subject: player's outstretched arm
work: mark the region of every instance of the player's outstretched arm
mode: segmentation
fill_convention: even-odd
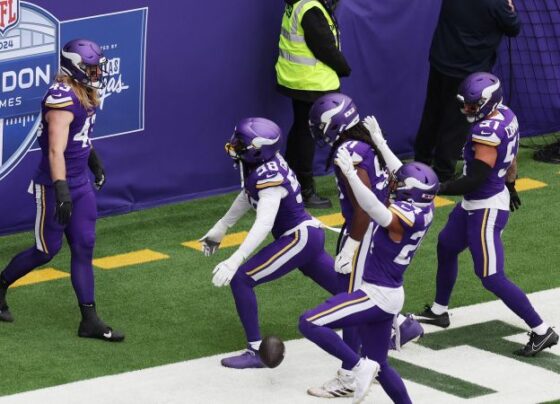
[[[335,163],[340,167],[341,171],[347,179],[357,202],[368,215],[376,222],[383,227],[388,227],[391,223],[393,219],[393,214],[360,179],[358,176],[351,157],[348,151],[344,148],[340,148],[335,159]]]
[[[364,125],[369,132],[372,140],[378,149],[386,163],[388,170],[393,173],[397,171],[403,164],[400,160],[392,151],[389,147],[386,140],[383,135],[380,127],[375,117],[373,116],[367,116],[364,120]]]
[[[259,200],[256,213],[256,219],[247,236],[236,252],[226,260],[218,264],[213,271],[214,276],[212,280],[213,284],[218,287],[229,285],[238,268],[246,258],[250,256],[265,239],[272,229],[280,204],[282,198],[285,194],[285,189],[281,187],[272,187],[264,189],[259,192]]]
[[[236,224],[239,219],[245,215],[245,214],[251,207],[247,197],[244,191],[241,191],[233,202],[231,206],[224,216],[202,237],[198,240],[202,245],[202,250],[205,256],[213,255],[217,250],[228,229]]]

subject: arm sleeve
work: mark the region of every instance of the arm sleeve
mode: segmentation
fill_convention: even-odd
[[[92,172],[97,173],[104,170],[104,168],[101,160],[95,149],[91,146],[90,153],[88,159],[88,165]]]
[[[521,24],[519,20],[517,12],[511,10],[507,0],[498,0],[495,4],[494,11],[494,17],[500,29],[509,37],[514,37],[518,35],[520,31]]]
[[[353,175],[348,178],[348,182],[358,203],[362,208],[373,220],[383,227],[388,227],[393,218],[393,214],[373,193],[359,178],[357,175]]]
[[[395,155],[389,147],[386,141],[381,145],[377,147],[385,162],[387,167],[391,173],[396,172],[403,164],[399,158]]]
[[[245,259],[253,253],[256,249],[265,239],[272,229],[280,204],[282,197],[285,195],[283,187],[272,187],[264,189],[259,192],[259,200],[256,213],[256,219],[247,236],[235,254],[240,255]]]
[[[329,25],[322,11],[318,7],[313,7],[306,12],[302,19],[302,27],[304,31],[304,37],[307,45],[316,58],[330,67],[341,77],[345,77],[350,75],[351,70],[344,56],[337,46],[336,42]]]
[[[236,224],[239,219],[244,216],[247,211],[251,208],[251,206],[246,195],[244,191],[241,191],[233,202],[230,208],[226,213],[220,220],[219,223],[227,228],[229,228]]]
[[[438,193],[442,195],[463,195],[474,191],[481,186],[488,177],[492,169],[489,165],[482,161],[475,158],[467,167],[467,174],[456,180],[443,183]]]

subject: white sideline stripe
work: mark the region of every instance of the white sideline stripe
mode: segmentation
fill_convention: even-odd
[[[319,385],[333,376],[339,365],[339,361],[325,353],[308,341],[301,339],[286,342],[287,356],[281,366],[275,369],[234,370],[221,367],[219,361],[225,354],[67,384],[4,397],[0,397],[0,404],[73,404],[77,402],[84,404],[112,403],[117,404],[238,404],[322,403],[321,399],[306,395],[307,388]],[[560,375],[535,366],[466,346],[461,346],[439,351],[432,351],[420,345],[412,343],[405,346],[402,352],[392,352],[392,356],[405,361],[430,368],[499,391],[479,398],[461,399],[425,386],[404,380],[414,404],[497,403],[536,403],[560,398]],[[499,300],[452,310],[452,328],[499,319],[526,330],[527,326],[512,313]],[[548,324],[560,325],[560,312],[557,308],[560,297],[560,288],[529,294],[532,302]],[[387,404],[391,402],[379,385],[374,385],[365,403]],[[505,339],[524,343],[528,340],[526,335],[516,334]],[[557,344],[550,352],[560,355],[560,348]],[[351,399],[336,399],[336,403],[350,403]],[[435,327],[426,327],[426,333],[437,332]],[[460,358],[453,363],[449,362],[451,358]]]

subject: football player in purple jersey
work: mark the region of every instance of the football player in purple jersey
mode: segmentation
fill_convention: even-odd
[[[504,274],[504,250],[501,235],[508,221],[510,211],[518,209],[521,203],[515,188],[517,173],[516,157],[519,144],[519,126],[515,114],[502,103],[502,90],[499,78],[489,73],[479,72],[468,76],[459,87],[458,98],[468,121],[473,124],[464,149],[464,169],[462,178],[441,184],[440,195],[463,195],[463,201],[458,203],[450,214],[446,225],[439,235],[437,250],[438,264],[436,282],[436,294],[434,303],[415,316],[421,321],[443,327],[449,327],[448,305],[458,272],[458,255],[468,247],[473,260],[475,272],[484,287],[500,299],[531,328],[529,343],[514,353],[523,356],[533,356],[542,350],[558,343],[559,335],[542,320],[523,291]]]
[[[378,198],[372,190],[364,184],[358,175],[351,155],[346,148],[339,148],[335,162],[347,180],[359,205],[372,219],[362,241],[367,247],[363,260],[357,263],[362,273],[362,283],[357,290],[339,294],[303,314],[300,318],[299,327],[302,334],[326,351],[346,363],[350,363],[355,380],[354,403],[362,403],[375,377],[393,401],[397,403],[412,403],[400,375],[388,364],[387,357],[391,342],[391,332],[404,303],[403,276],[432,222],[434,209],[433,201],[439,186],[437,176],[430,167],[418,162],[402,164],[386,145],[378,141],[377,146],[393,177],[389,186],[393,193],[388,206]],[[335,328],[358,327],[362,345],[361,356],[334,332]],[[383,138],[379,130],[378,136]]]
[[[261,342],[256,295],[253,289],[258,285],[275,280],[297,268],[329,292],[335,294],[340,290],[333,259],[324,249],[325,235],[320,223],[305,211],[298,181],[280,153],[281,129],[273,122],[264,118],[246,118],[239,122],[226,148],[230,156],[238,163],[242,178],[242,189],[227,212],[200,240],[206,256],[215,252],[226,233],[251,207],[256,209],[256,219],[243,243],[230,257],[216,266],[213,271],[213,284],[218,287],[230,285],[240,319],[246,334],[247,349],[239,355],[221,359],[222,366],[234,368],[264,368],[258,352]],[[264,240],[270,232],[275,240],[250,257]]]
[[[97,91],[104,86],[103,76],[106,59],[98,45],[90,40],[78,39],[67,43],[61,51],[61,71],[43,99],[41,123],[37,134],[42,156],[37,173],[33,181],[33,191],[36,199],[35,246],[16,255],[0,275],[0,321],[14,321],[6,302],[6,293],[9,286],[32,270],[49,262],[61,248],[64,234],[71,250],[71,281],[77,297],[82,316],[78,331],[80,337],[97,338],[107,341],[122,341],[125,335],[110,328],[97,316],[95,303],[92,259],[95,241],[95,226],[97,215],[96,199],[93,188],[101,189],[105,182],[105,175],[102,163],[89,139],[95,120],[96,107],[99,103]],[[90,181],[88,167],[95,176],[94,185]]]
[[[341,93],[330,93],[319,98],[312,106],[309,118],[311,133],[319,145],[329,145],[332,149],[327,161],[327,168],[329,168],[333,158],[341,147],[347,149],[351,155],[359,178],[376,196],[381,201],[386,201],[388,197],[388,176],[384,160],[371,138],[369,126],[374,130],[379,129],[374,117],[365,118],[367,123],[361,121],[357,107],[351,98]],[[337,245],[337,255],[335,261],[335,269],[340,275],[343,289],[352,292],[360,288],[364,267],[356,264],[365,258],[369,246],[361,243],[371,220],[370,216],[359,206],[346,178],[342,173],[339,167],[335,165],[334,170],[339,192],[339,199],[344,223]],[[343,362],[335,377],[319,387],[307,390],[310,395],[327,398],[353,396],[355,383],[352,371],[353,364]],[[401,345],[421,336],[423,332],[421,325],[411,317],[399,315]],[[356,328],[352,327],[343,330],[343,339],[355,352],[359,352],[361,343]]]

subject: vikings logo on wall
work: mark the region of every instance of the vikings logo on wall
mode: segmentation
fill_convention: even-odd
[[[98,43],[108,59],[108,71],[105,88],[100,91],[101,104],[97,112],[94,139],[117,136],[144,130],[144,104],[145,50],[147,15],[147,8],[136,9],[60,22],[46,10],[33,4],[17,0],[0,0],[0,181],[8,175],[28,153],[39,149],[33,148],[40,119],[41,100],[59,69],[59,45],[76,38],[88,38]]]

